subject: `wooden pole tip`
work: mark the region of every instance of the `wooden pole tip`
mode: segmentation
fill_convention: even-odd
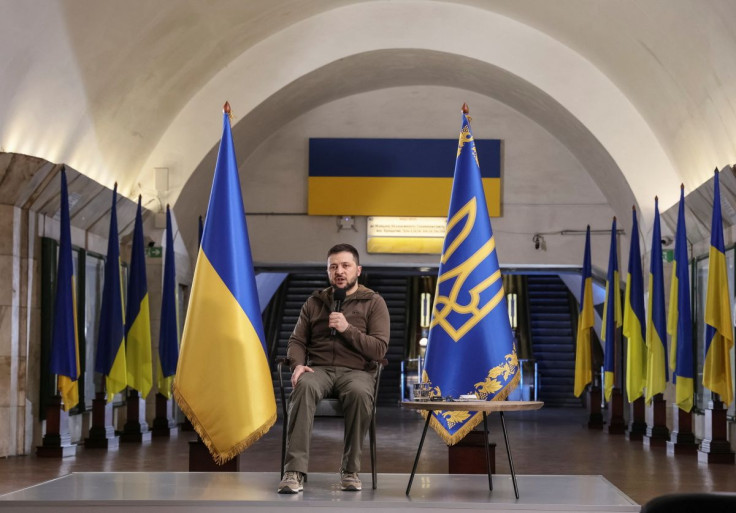
[[[469,108],[467,104],[468,103],[463,103],[462,110],[463,113],[467,115],[468,113],[469,115]]]
[[[226,101],[223,107],[223,112],[229,115],[231,114],[231,109],[230,105],[228,101]]]

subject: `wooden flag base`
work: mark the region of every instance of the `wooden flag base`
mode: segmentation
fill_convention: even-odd
[[[152,427],[152,433],[153,437],[169,437],[177,435],[179,429],[173,417],[173,400],[167,399],[163,394],[157,393],[155,398],[156,400],[156,416],[154,419]]]
[[[46,432],[43,437],[42,445],[37,447],[37,457],[58,458],[62,458],[76,455],[77,445],[71,443],[71,438],[68,427],[68,414],[61,408],[61,396],[55,395],[49,401],[46,411]]]
[[[630,441],[642,441],[647,429],[645,418],[645,403],[643,397],[639,397],[630,403],[630,417],[631,421],[629,422],[628,429],[626,433],[626,439]]]
[[[136,443],[151,442],[152,435],[145,420],[146,408],[146,404],[145,399],[140,398],[138,391],[130,389],[127,400],[127,420],[124,426],[124,429],[120,436],[120,441],[124,443]]]
[[[698,448],[692,428],[692,413],[680,409],[676,404],[672,404],[673,412],[673,429],[670,435],[670,439],[666,445],[668,455],[687,454],[695,454]]]
[[[597,386],[591,386],[588,391],[589,416],[588,425],[588,429],[602,430],[604,425],[602,412],[601,411],[601,388]]]
[[[119,447],[119,437],[115,435],[115,431],[112,425],[113,410],[112,403],[107,402],[104,392],[97,392],[93,401],[92,416],[92,425],[89,432],[89,437],[84,440],[84,448],[94,448],[110,450],[117,450]]]
[[[189,472],[240,472],[240,462],[239,455],[230,460],[222,465],[219,465],[215,462],[206,446],[199,436],[197,439],[189,442]]]
[[[653,420],[652,425],[647,427],[646,433],[642,440],[645,447],[666,447],[666,444],[669,439],[669,430],[666,425],[666,402],[663,398],[663,394],[656,394],[652,399],[652,403],[651,407],[653,416]]]
[[[735,454],[731,449],[730,444],[727,439],[727,424],[726,411],[721,401],[710,401],[708,407],[705,411],[705,434],[697,453],[699,463],[711,463],[734,464],[735,460]]]
[[[623,415],[623,395],[620,388],[614,387],[612,390],[611,399],[609,403],[609,414],[607,430],[608,434],[624,434],[626,431],[626,424]]]

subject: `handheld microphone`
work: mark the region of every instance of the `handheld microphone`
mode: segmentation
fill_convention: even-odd
[[[341,288],[333,287],[333,298],[335,301],[335,307],[334,312],[341,312],[343,302],[346,296],[346,290]],[[336,329],[333,327],[330,332],[331,336],[336,336]]]

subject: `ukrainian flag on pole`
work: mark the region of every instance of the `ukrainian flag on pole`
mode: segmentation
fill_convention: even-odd
[[[113,189],[107,256],[105,263],[104,281],[97,346],[95,370],[105,376],[107,399],[110,403],[115,394],[124,390],[127,385],[124,317],[119,249],[118,229],[116,209],[117,187],[117,182]]]
[[[635,206],[633,212],[633,219],[625,296],[623,331],[624,335],[628,340],[626,364],[626,386],[628,401],[632,402],[643,394],[646,375],[646,368],[645,323],[643,279],[639,241],[639,231]]]
[[[685,209],[684,186],[681,186],[681,192],[675,240],[674,262],[671,280],[668,322],[668,332],[671,336],[670,359],[670,367],[675,385],[675,402],[679,408],[687,412],[691,411],[694,398],[694,363],[691,310],[690,283],[685,216]]]
[[[80,373],[79,348],[78,343],[76,297],[76,287],[72,254],[69,205],[67,183],[65,168],[62,165],[61,174],[60,239],[59,241],[57,282],[51,350],[50,371],[58,376],[58,389],[62,398],[62,407],[67,412],[79,403],[78,380]]]
[[[646,402],[651,403],[653,397],[657,394],[664,393],[668,378],[666,340],[666,328],[667,324],[665,312],[663,267],[662,256],[660,221],[658,206],[658,198],[655,197],[655,210],[650,261],[649,294],[647,316],[646,343],[647,349],[646,368]]]
[[[150,320],[149,299],[147,287],[145,253],[144,244],[141,199],[139,195],[133,235],[130,267],[129,272],[126,317],[126,356],[128,385],[139,392],[141,398],[145,398],[151,389],[152,383],[151,326]]]
[[[608,272],[606,286],[606,293],[601,331],[604,344],[604,384],[605,400],[610,401],[616,378],[615,372],[616,364],[616,345],[617,329],[621,327],[622,320],[617,252],[617,235],[616,218],[614,217],[612,222]]]
[[[708,283],[705,313],[706,332],[705,337],[705,357],[703,373],[703,385],[718,395],[727,407],[734,399],[730,351],[733,346],[733,325],[731,321],[731,312],[721,212],[719,174],[716,168],[714,180],[714,198],[709,259]]]
[[[433,396],[456,397],[466,394],[475,394],[481,400],[504,400],[515,387],[520,377],[516,350],[511,329],[495,243],[482,184],[478,157],[467,113],[467,105],[463,105],[462,123],[456,160],[448,218],[430,329],[423,381],[430,383]],[[449,446],[458,442],[482,420],[482,412],[434,412],[430,425]]]
[[[172,219],[170,209],[167,204],[166,221],[166,232],[164,261],[160,328],[158,349],[159,361],[157,372],[157,383],[158,391],[168,399],[172,397],[172,385],[177,366],[179,355],[179,330],[177,302],[177,291]]]
[[[586,234],[580,298],[580,309],[577,330],[574,387],[574,394],[577,398],[582,394],[587,384],[592,381],[592,366],[591,329],[594,325],[594,317],[592,287],[592,273],[590,239],[590,227],[588,224]]]
[[[267,356],[239,178],[230,125],[230,106],[226,102],[223,120],[223,131],[201,245],[195,269],[189,306],[174,385],[174,394],[178,404],[190,420],[217,463],[221,464],[236,456],[266,433],[276,421],[276,404]]]

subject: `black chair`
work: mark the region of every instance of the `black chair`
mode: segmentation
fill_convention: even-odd
[[[371,368],[375,368],[375,382],[373,396],[373,406],[369,431],[372,481],[372,488],[377,489],[376,448],[376,410],[377,398],[382,370],[387,365],[388,361],[384,359],[380,361],[375,361],[371,363]],[[283,477],[284,471],[286,444],[288,425],[288,411],[283,377],[284,373],[284,366],[289,370],[289,362],[287,358],[279,358],[277,361],[277,369],[283,418],[281,461],[281,474]],[[315,417],[322,416],[328,416],[345,417],[339,399],[335,396],[329,396],[322,399],[317,405],[317,409],[315,413]]]
[[[736,493],[674,493],[660,496],[652,499],[642,506],[640,513],[731,513],[736,512]]]

